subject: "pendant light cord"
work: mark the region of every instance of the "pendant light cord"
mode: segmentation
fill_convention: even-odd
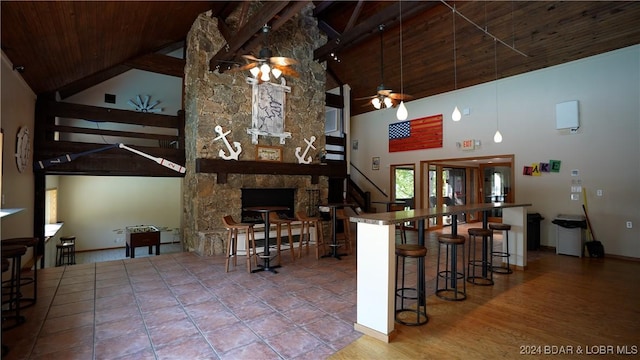
[[[455,19],[456,13],[455,9],[455,5],[454,3],[453,12],[453,47],[454,67],[454,90],[457,90],[457,58],[456,39],[456,26]]]
[[[496,114],[496,122],[497,130],[499,130],[499,123],[498,96],[498,91],[497,86],[498,75],[497,54],[497,42],[494,38],[494,57],[495,85],[495,92]]]
[[[399,8],[400,16],[399,14],[400,30],[400,62],[401,82],[401,94],[404,94],[403,83],[403,48],[402,17],[402,0],[400,0],[399,3]]]

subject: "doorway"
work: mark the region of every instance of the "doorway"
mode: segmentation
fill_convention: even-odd
[[[494,156],[421,161],[422,181],[420,185],[421,191],[420,203],[422,207],[428,208],[489,202],[513,202],[514,182],[513,166],[514,162],[514,155],[500,155]],[[451,225],[451,217],[445,216],[440,218],[430,218],[428,222],[428,228],[440,228]],[[458,223],[469,223],[481,220],[481,214],[475,212],[458,215]],[[501,222],[501,211],[495,211],[490,214],[489,222]]]

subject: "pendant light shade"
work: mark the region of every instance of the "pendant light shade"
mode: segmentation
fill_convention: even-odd
[[[498,129],[495,134],[493,139],[495,143],[501,143],[503,139],[502,136],[502,135]]]
[[[458,108],[457,105],[452,113],[452,120],[457,122],[461,120],[461,113]]]
[[[406,120],[408,116],[408,112],[406,107],[403,101],[401,101],[397,111],[397,119],[403,121],[401,120]]]

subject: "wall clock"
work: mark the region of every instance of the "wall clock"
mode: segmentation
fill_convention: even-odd
[[[19,130],[17,134],[16,151],[16,160],[17,168],[19,172],[23,172],[26,168],[29,162],[30,157],[31,153],[31,148],[30,131],[26,126],[22,126]]]

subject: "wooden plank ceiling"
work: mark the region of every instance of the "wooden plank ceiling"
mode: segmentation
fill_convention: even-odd
[[[640,2],[607,2],[513,1],[473,2],[403,1],[402,66],[403,80],[401,85],[400,52],[399,3],[388,1],[313,1],[319,27],[327,35],[328,43],[313,53],[319,61],[327,61],[327,88],[349,83],[353,99],[373,95],[381,81],[381,49],[378,25],[386,24],[383,34],[383,54],[384,84],[396,92],[404,92],[420,98],[571,61],[640,43]],[[100,2],[70,1],[33,2],[28,1],[2,1],[1,6],[1,46],[10,61],[21,69],[23,78],[37,94],[57,93],[64,98],[132,68],[137,68],[181,77],[182,60],[165,56],[170,51],[181,48],[192,23],[199,14],[207,11],[222,20],[219,27],[230,45],[230,53],[216,54],[211,64],[212,69],[224,61],[241,61],[240,55],[256,50],[261,43],[257,35],[265,22],[276,29],[307,5],[307,1],[264,2],[260,5],[250,2],[188,1]],[[372,109],[364,100],[352,101],[352,114],[358,114]],[[246,15],[248,6],[264,6],[263,10],[252,16]],[[456,58],[454,58],[453,6],[459,14],[455,18]],[[494,37],[507,44],[495,43]]]

